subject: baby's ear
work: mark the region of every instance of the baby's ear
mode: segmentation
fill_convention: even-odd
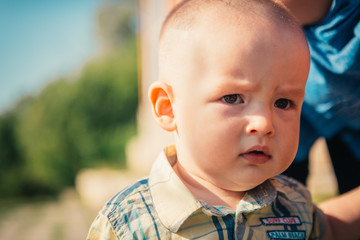
[[[173,108],[172,104],[173,94],[171,86],[166,83],[157,81],[157,82],[152,83],[149,89],[149,96],[152,108],[152,110],[155,120],[159,123],[160,127],[167,131],[172,131],[176,130],[176,125],[173,112]]]

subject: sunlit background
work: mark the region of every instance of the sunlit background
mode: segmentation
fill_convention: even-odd
[[[101,4],[101,0],[86,0],[72,1],[68,0],[60,1],[50,1],[40,0],[35,2],[31,1],[20,0],[18,1],[0,1],[0,29],[1,33],[0,42],[0,47],[1,51],[0,60],[1,69],[0,74],[0,111],[10,107],[24,94],[33,93],[37,91],[45,85],[51,79],[68,73],[78,68],[90,57],[98,50],[100,42],[97,36],[97,27],[94,23],[97,12]]]
[[[147,174],[156,156],[164,145],[170,143],[171,135],[161,130],[153,119],[146,98],[148,85],[157,78],[157,45],[160,26],[167,12],[181,0],[70,0],[54,1],[0,0],[0,240],[61,240],[84,239],[92,221],[106,200],[131,182]],[[324,141],[320,141],[310,157],[318,160],[311,165],[308,184],[318,201],[336,194],[336,181],[324,147]]]
[[[96,213],[82,202],[75,188],[77,176],[82,169],[96,169],[101,168],[122,169],[126,167],[125,154],[125,144],[136,132],[135,120],[138,102],[137,53],[137,22],[135,0],[72,0],[52,1],[42,0],[32,1],[20,0],[16,1],[0,0],[0,239],[84,239],[89,226]]]

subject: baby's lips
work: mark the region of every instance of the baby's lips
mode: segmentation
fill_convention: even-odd
[[[244,158],[244,159],[253,164],[257,164],[257,165],[266,163],[268,161],[271,159],[271,155],[269,154],[270,152],[268,147],[264,146],[257,145],[255,146],[250,148],[245,152],[241,154],[240,153],[240,157]]]
[[[255,146],[254,146],[250,148],[246,151],[245,152],[244,154],[250,153],[261,154],[261,153],[268,156],[269,157],[271,157],[269,148],[267,146],[257,145]]]
[[[248,161],[249,162],[253,164],[260,165],[258,164],[263,164],[267,162],[271,159],[271,156],[266,154],[262,152],[256,151],[252,151],[250,152],[244,153],[240,155],[242,157]]]

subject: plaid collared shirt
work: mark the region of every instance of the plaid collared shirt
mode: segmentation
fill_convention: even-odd
[[[174,147],[168,147],[161,154],[154,164],[149,177],[138,181],[117,194],[106,204],[94,221],[89,231],[88,239],[208,239],[319,239],[326,229],[326,218],[322,213],[311,201],[310,195],[306,188],[297,182],[281,175],[269,180],[252,190],[248,191],[238,205],[236,211],[226,207],[218,206],[209,206],[194,197],[171,168],[176,161],[176,151]]]

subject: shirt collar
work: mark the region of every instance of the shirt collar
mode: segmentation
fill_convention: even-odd
[[[163,150],[155,162],[150,173],[149,180],[150,191],[154,206],[160,220],[163,225],[171,231],[175,232],[179,229],[183,222],[202,206],[200,202],[195,198],[182,182],[178,176],[177,176],[172,167],[177,161],[175,146],[170,146]]]
[[[251,212],[267,206],[271,204],[275,199],[277,195],[277,192],[275,188],[270,181],[270,180],[265,181],[265,182],[258,186],[253,189],[249,190],[244,196],[242,200],[238,204],[236,212],[241,213]]]
[[[182,224],[195,212],[201,208],[204,213],[219,215],[232,213],[236,213],[227,208],[214,208],[207,206],[204,202],[197,200],[182,182],[181,180],[174,171],[172,167],[177,161],[176,149],[175,146],[169,146],[162,151],[154,164],[150,173],[149,180],[150,192],[154,206],[160,221],[166,228],[173,232],[178,231]],[[247,192],[242,200],[240,201],[236,212],[240,213],[251,212],[269,205],[276,197],[277,193],[274,187],[270,181],[266,181],[266,182]]]

